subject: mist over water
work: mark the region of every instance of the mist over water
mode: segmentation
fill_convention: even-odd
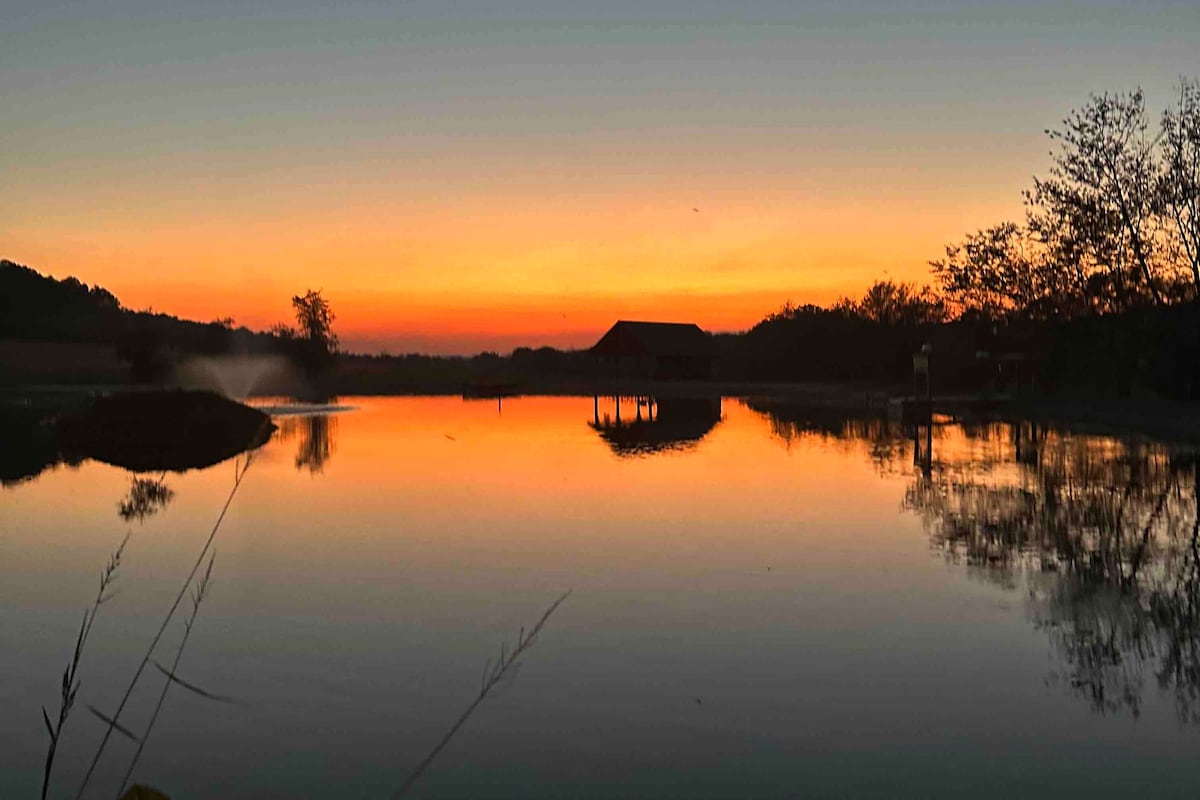
[[[241,400],[258,393],[296,382],[297,376],[294,369],[283,356],[240,354],[234,355],[193,357],[183,362],[177,369],[176,380],[182,388],[211,390],[233,399]]]

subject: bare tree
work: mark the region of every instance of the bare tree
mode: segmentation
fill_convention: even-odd
[[[946,247],[946,257],[929,263],[944,293],[960,315],[996,319],[1017,316],[1044,317],[1076,311],[1085,289],[1073,272],[1061,270],[1047,260],[1044,249],[1031,239],[1026,229],[1016,223],[1009,221],[967,235],[963,241]]]
[[[1048,255],[1064,270],[1074,273],[1073,282],[1083,282],[1099,310],[1113,310],[1130,307],[1148,299],[1162,303],[1164,281],[1158,261],[1155,208],[1158,184],[1155,157],[1156,141],[1149,137],[1143,92],[1139,89],[1134,92],[1094,95],[1082,109],[1071,111],[1060,130],[1046,132],[1057,145],[1048,179],[1034,178],[1034,188],[1026,193],[1029,230],[1046,245]]]
[[[1163,113],[1160,146],[1162,165],[1159,183],[1159,196],[1162,211],[1169,221],[1175,243],[1187,268],[1191,271],[1194,292],[1200,293],[1200,80],[1183,78],[1179,82],[1179,101]]]

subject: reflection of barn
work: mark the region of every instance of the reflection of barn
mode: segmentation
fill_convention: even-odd
[[[625,398],[624,417],[622,419],[622,398],[618,397],[614,399],[613,413],[601,413],[599,398],[595,399],[594,418],[590,425],[618,456],[646,455],[667,450],[686,449],[694,446],[721,421],[721,398],[665,398],[658,400],[647,397]]]
[[[590,349],[602,368],[608,372],[623,376],[662,379],[706,379],[716,377],[717,353],[715,340],[695,324],[625,321],[619,321]]]

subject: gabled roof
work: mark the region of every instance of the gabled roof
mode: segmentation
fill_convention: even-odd
[[[717,354],[713,338],[693,323],[676,323],[633,321],[622,320],[617,322],[590,350],[597,355],[622,356],[636,355],[698,357],[711,357]]]

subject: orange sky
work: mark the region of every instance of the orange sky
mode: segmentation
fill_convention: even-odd
[[[1200,5],[949,0],[750,0],[737,4],[659,0],[467,2],[343,3],[186,4],[178,0],[118,0],[90,6],[47,0],[11,11],[0,31],[0,86],[8,110],[0,168],[0,255],[52,275],[105,285],[127,305],[203,320],[229,316],[254,329],[289,319],[291,295],[322,288],[338,316],[336,327],[347,349],[467,353],[525,345],[588,346],[617,318],[691,320],[713,330],[745,329],[787,301],[823,303],[862,291],[876,278],[927,282],[927,262],[968,232],[1021,214],[1021,191],[1048,163],[1045,134],[1092,92],[1145,87],[1152,117],[1168,102],[1177,76],[1199,73]]]
[[[7,235],[7,257],[55,275],[104,284],[132,309],[149,308],[200,320],[232,315],[238,323],[259,329],[289,317],[289,295],[309,287],[322,289],[338,314],[337,329],[350,349],[447,352],[506,351],[521,345],[589,345],[617,318],[694,321],[711,330],[744,330],[787,301],[824,303],[863,290],[875,277],[928,281],[926,261],[976,220],[1019,211],[1014,184],[1004,198],[963,190],[866,189],[863,183],[834,191],[790,174],[783,180],[762,176],[764,187],[755,193],[720,184],[702,189],[627,187],[600,196],[532,196],[508,187],[481,188],[472,196],[450,199],[413,197],[401,202],[363,188],[331,202],[332,186],[314,186],[280,204],[259,196],[228,198],[210,190],[186,201],[148,185],[145,198],[106,210],[94,195],[72,198]],[[368,182],[343,175],[341,182]],[[779,185],[796,179],[795,190]]]

